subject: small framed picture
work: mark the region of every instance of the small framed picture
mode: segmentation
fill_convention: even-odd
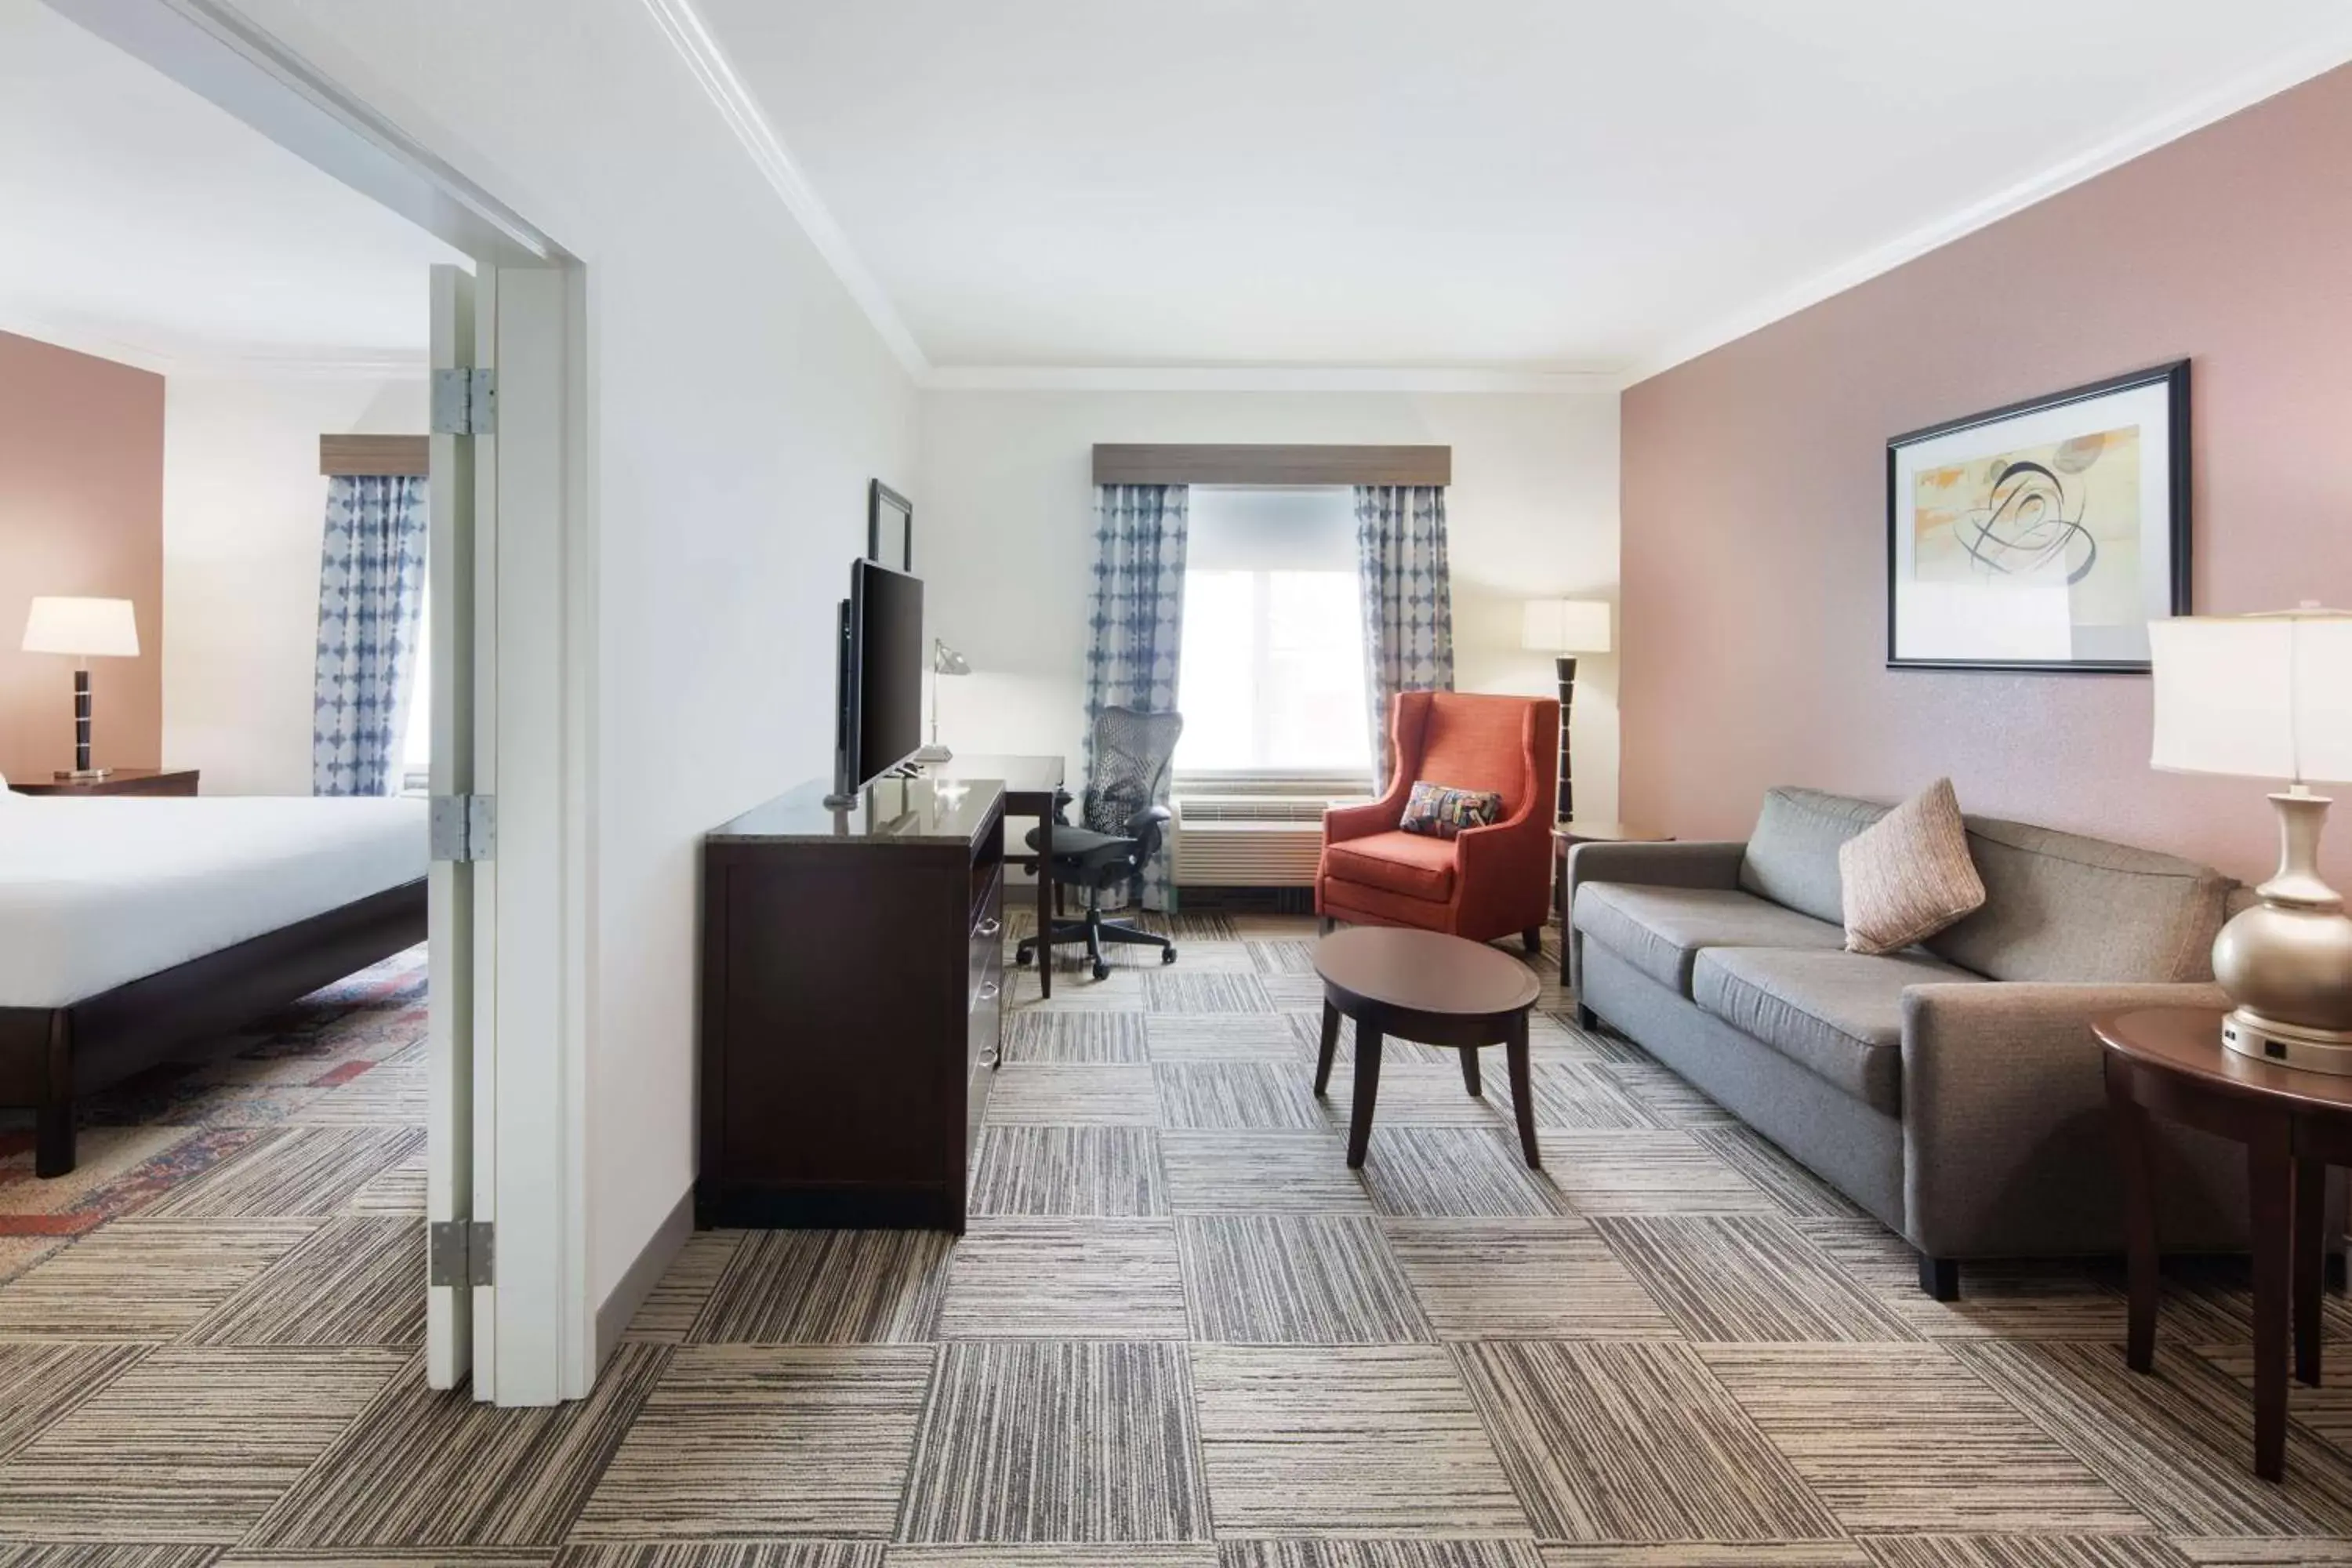
[[[911,573],[911,503],[877,479],[869,481],[867,558],[880,564]]]
[[[2148,621],[2189,613],[2189,363],[2184,360],[1898,436],[1887,443],[1887,666],[1902,668],[2142,673],[2149,668]]]

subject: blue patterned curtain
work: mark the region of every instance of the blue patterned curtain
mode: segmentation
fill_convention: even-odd
[[[1147,713],[1172,711],[1176,707],[1187,536],[1187,489],[1180,485],[1105,485],[1097,487],[1096,543],[1086,703],[1087,774],[1091,778],[1093,738],[1098,715],[1116,706]],[[1147,909],[1172,909],[1174,887],[1165,839],[1160,850],[1146,867],[1141,899]],[[1107,892],[1107,905],[1125,901]],[[1156,803],[1167,804],[1164,787]]]
[[[426,540],[426,480],[421,477],[334,476],[330,484],[322,552],[313,722],[313,790],[317,795],[382,795],[392,792],[399,777],[397,721],[404,686],[416,668],[415,645],[425,581]]]
[[[1376,784],[1386,786],[1387,727],[1391,697],[1400,690],[1452,689],[1454,681],[1444,487],[1358,486],[1354,489],[1367,662],[1367,683]]]

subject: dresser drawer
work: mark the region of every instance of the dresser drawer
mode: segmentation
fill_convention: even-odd
[[[993,977],[1001,985],[1003,945],[1003,885],[1001,867],[985,894],[974,907],[968,947],[968,995],[976,998],[984,984]]]

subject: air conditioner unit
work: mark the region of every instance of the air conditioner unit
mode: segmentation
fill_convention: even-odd
[[[1172,854],[1175,881],[1179,887],[1272,888],[1313,886],[1318,861],[1325,810],[1354,802],[1347,798],[1269,795],[1178,795],[1174,800]]]

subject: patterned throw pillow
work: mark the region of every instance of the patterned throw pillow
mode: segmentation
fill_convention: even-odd
[[[1860,953],[1883,954],[1924,940],[1979,908],[1988,895],[1969,853],[1965,825],[1949,779],[1939,779],[1840,847],[1838,853],[1846,950]]]
[[[1403,831],[1451,839],[1464,830],[1490,825],[1500,818],[1503,802],[1499,794],[1454,788],[1418,781],[1412,787],[1400,826]]]

